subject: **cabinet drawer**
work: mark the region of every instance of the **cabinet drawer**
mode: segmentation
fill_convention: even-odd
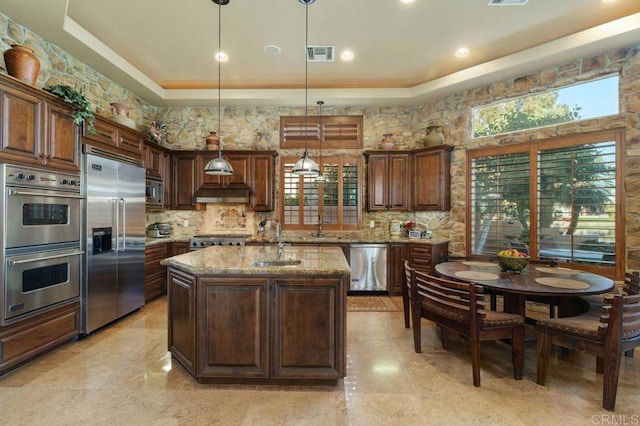
[[[27,357],[41,350],[45,347],[58,341],[72,338],[78,334],[79,319],[77,315],[77,311],[74,311],[40,324],[34,326],[21,332],[0,339],[0,349],[1,363],[7,362],[19,357]]]

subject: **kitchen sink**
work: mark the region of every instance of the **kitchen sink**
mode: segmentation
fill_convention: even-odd
[[[301,264],[301,260],[289,259],[275,259],[273,260],[262,260],[254,261],[251,265],[255,267],[265,267],[286,266],[295,266]]]

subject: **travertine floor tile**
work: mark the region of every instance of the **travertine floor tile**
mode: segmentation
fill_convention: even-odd
[[[401,312],[355,312],[347,314],[347,377],[335,387],[233,386],[199,385],[167,353],[166,300],[160,299],[118,322],[87,337],[67,344],[0,379],[0,424],[27,425],[395,425],[488,424],[523,425],[563,424],[568,425],[603,424],[610,414],[601,408],[602,377],[595,373],[595,358],[581,353],[553,354],[546,387],[535,384],[535,347],[527,348],[524,381],[513,380],[509,347],[502,343],[488,342],[481,347],[482,369],[482,387],[473,388],[469,354],[463,339],[455,343],[450,352],[442,350],[436,327],[423,321],[423,352],[418,354],[413,351],[412,329],[405,329]],[[630,421],[640,418],[640,358],[623,358],[615,415]]]

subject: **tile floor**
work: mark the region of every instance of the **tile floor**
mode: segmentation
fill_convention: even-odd
[[[508,347],[501,343],[487,343],[482,346],[482,388],[473,388],[469,358],[461,341],[448,353],[442,350],[434,329],[426,320],[423,329],[423,353],[417,355],[413,349],[411,330],[403,328],[402,312],[349,312],[348,317],[348,376],[336,387],[216,386],[198,384],[172,360],[166,349],[166,299],[162,298],[120,321],[81,340],[67,344],[0,379],[0,424],[7,425],[382,425],[476,424],[535,425],[638,424],[640,420],[640,352],[633,358],[623,358],[616,410],[613,415],[601,408],[602,379],[594,371],[595,359],[584,354],[554,355],[546,388],[535,384],[535,348],[527,349],[524,381],[513,381]]]

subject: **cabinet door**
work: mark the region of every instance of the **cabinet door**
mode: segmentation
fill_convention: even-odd
[[[409,173],[410,167],[408,154],[393,154],[389,156],[389,170],[388,179],[389,179],[388,188],[389,192],[388,197],[388,208],[391,210],[397,210],[406,211],[409,207],[409,185],[410,187]]]
[[[170,267],[168,273],[167,292],[168,290],[168,347],[173,356],[178,359],[181,364],[193,374],[195,372],[196,350],[196,328],[195,277],[183,273]]]
[[[112,148],[117,146],[116,143],[118,135],[117,128],[104,118],[96,116],[94,123],[95,133],[90,133],[87,124],[83,122],[82,133],[83,142],[90,144],[101,145],[107,149]]]
[[[271,377],[280,378],[338,379],[345,375],[345,349],[340,342],[344,342],[345,323],[344,314],[345,308],[346,280],[338,277],[315,277],[311,280],[303,277],[275,278],[272,290],[272,310],[271,314],[272,336],[270,352],[272,369]]]
[[[150,142],[145,142],[143,149],[144,154],[144,158],[146,170],[146,176],[151,177],[162,179],[162,173],[164,165],[164,153],[161,149]]]
[[[45,157],[46,164],[52,167],[74,171],[80,171],[79,163],[80,159],[79,148],[79,126],[76,125],[71,110],[55,104],[48,103],[46,108],[45,117],[46,122],[45,141],[46,152]]]
[[[143,139],[142,135],[136,132],[123,129],[119,129],[118,132],[117,146],[122,150],[134,155],[135,158],[142,158],[142,151]]]
[[[403,260],[407,259],[406,252],[406,245],[402,243],[396,243],[389,244],[388,269],[388,289],[390,294],[401,294],[402,290],[402,282],[404,279],[404,267]]]
[[[198,334],[207,337],[199,341],[208,343],[198,349],[198,376],[203,377],[263,378],[269,376],[268,354],[268,280],[264,278],[252,278],[202,277],[198,283]]]
[[[453,147],[445,146],[435,148],[414,153],[413,170],[414,181],[413,188],[412,207],[414,211],[425,210],[436,210],[441,211],[450,209],[450,152]]]
[[[41,148],[42,128],[41,124],[44,102],[36,97],[21,92],[9,89],[0,92],[1,102],[0,106],[2,117],[0,139],[1,137],[0,156],[5,160],[39,165],[43,161],[45,153]]]
[[[199,207],[193,201],[193,196],[197,188],[196,183],[197,177],[200,173],[196,166],[196,155],[173,155],[173,161],[171,187],[172,198],[171,209],[193,210]]]
[[[175,256],[181,254],[187,253],[189,250],[189,243],[187,242],[171,242],[170,245],[169,249],[168,256]]]
[[[145,303],[166,293],[166,268],[160,264],[160,261],[167,257],[167,244],[161,243],[156,245],[145,247]]]
[[[368,159],[368,169],[367,173],[368,189],[368,211],[387,210],[389,205],[388,195],[389,191],[388,187],[389,181],[389,157],[386,155],[370,155]]]
[[[209,175],[204,172],[205,167],[208,162],[217,157],[217,151],[206,154],[199,155],[198,161],[200,173],[198,183],[198,187],[203,186],[213,187],[250,188],[250,178],[251,174],[250,167],[250,156],[245,154],[223,154],[223,156],[229,163],[233,167],[234,171],[233,175],[229,176],[225,176]]]
[[[257,154],[252,156],[252,160],[251,168],[253,172],[251,179],[251,203],[253,211],[272,211],[274,208],[274,182],[275,176],[274,169],[275,167],[273,154]]]
[[[408,210],[409,205],[408,201],[409,191],[409,154],[402,153],[396,154],[370,154],[368,161],[368,211],[385,210],[397,210],[404,211]]]

